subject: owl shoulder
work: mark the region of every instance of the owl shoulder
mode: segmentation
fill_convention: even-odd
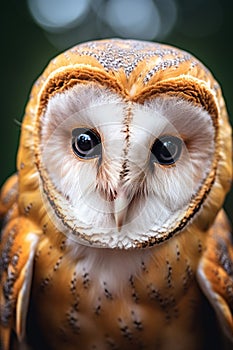
[[[225,212],[222,209],[217,216],[215,222],[210,230],[207,242],[207,248],[200,261],[197,273],[197,278],[200,286],[210,303],[214,309],[220,325],[227,337],[233,341],[233,239],[232,230]]]

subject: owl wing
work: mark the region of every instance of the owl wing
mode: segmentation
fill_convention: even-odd
[[[24,337],[26,318],[29,299],[33,268],[34,259],[36,248],[39,238],[33,223],[24,216],[19,216],[17,204],[18,184],[17,175],[13,175],[5,184],[2,189],[0,199],[0,214],[3,221],[3,226],[1,234],[0,251],[0,332],[0,348],[3,350],[10,350],[10,339],[13,329],[20,340]]]
[[[233,341],[233,238],[228,220],[223,210],[218,215],[214,224],[210,232],[210,236],[207,243],[207,248],[200,262],[197,273],[197,278],[200,286],[215,311],[221,327],[232,343]]]

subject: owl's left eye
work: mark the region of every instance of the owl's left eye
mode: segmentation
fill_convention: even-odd
[[[163,136],[156,140],[152,147],[151,152],[153,156],[152,160],[157,163],[161,164],[162,165],[171,165],[175,163],[179,158],[181,154],[183,143],[183,141],[179,138],[174,136],[168,135],[167,136]]]
[[[85,159],[89,159],[99,157],[101,156],[101,140],[99,135],[95,131],[81,128],[77,128],[72,131],[72,148],[75,154],[79,157]]]

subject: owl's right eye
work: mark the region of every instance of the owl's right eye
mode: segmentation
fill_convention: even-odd
[[[87,129],[79,128],[72,130],[72,147],[74,154],[83,159],[90,159],[98,157],[100,157],[102,152],[101,141],[100,136],[95,131]]]

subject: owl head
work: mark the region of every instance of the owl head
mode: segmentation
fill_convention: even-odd
[[[30,171],[37,174],[40,197],[54,225],[67,235],[82,244],[101,247],[126,249],[151,246],[165,241],[194,223],[205,229],[212,223],[230,186],[231,176],[231,154],[230,127],[228,123],[226,110],[219,86],[209,71],[195,58],[188,53],[169,46],[139,41],[110,39],[85,43],[74,47],[52,60],[42,75],[34,85],[24,121],[21,142],[22,150],[19,155],[19,165],[27,159],[31,164]]]

